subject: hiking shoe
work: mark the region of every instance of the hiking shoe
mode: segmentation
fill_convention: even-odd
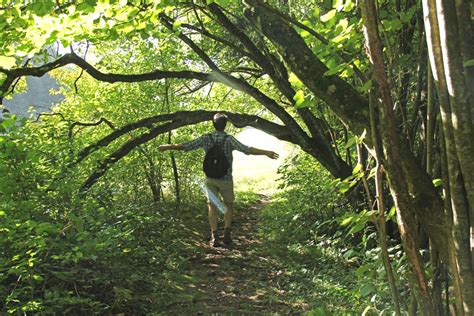
[[[228,245],[232,243],[231,234],[231,229],[229,228],[225,228],[224,231],[224,236],[223,240],[224,244]]]
[[[211,236],[210,245],[212,247],[219,247],[220,245],[219,238],[217,232],[212,232]]]

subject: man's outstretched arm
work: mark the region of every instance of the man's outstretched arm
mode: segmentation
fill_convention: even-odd
[[[161,151],[174,150],[184,150],[184,146],[181,144],[164,144],[162,145],[161,145],[157,148]]]
[[[270,158],[273,159],[277,159],[279,156],[280,155],[275,152],[271,151],[269,151],[253,147],[250,147],[250,149],[249,153],[253,155],[265,155]]]

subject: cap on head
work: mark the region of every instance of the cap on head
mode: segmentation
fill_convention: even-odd
[[[220,131],[224,131],[228,118],[224,113],[216,113],[213,118],[213,124],[216,130]]]

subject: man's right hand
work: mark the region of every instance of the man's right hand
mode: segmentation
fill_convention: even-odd
[[[163,152],[170,149],[168,144],[163,144],[165,145],[159,145],[158,150],[162,152]]]
[[[159,145],[158,150],[164,152],[162,151],[173,150],[184,150],[184,148],[182,144],[162,144],[164,145]]]
[[[276,159],[279,158],[279,154],[278,154],[275,152],[271,151],[267,151],[266,156],[272,159]]]

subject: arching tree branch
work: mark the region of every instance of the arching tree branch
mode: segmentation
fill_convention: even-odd
[[[218,36],[211,33],[207,30],[206,29],[197,27],[191,24],[185,23],[184,23],[180,26],[187,29],[193,30],[213,40],[233,49],[238,52],[242,55],[251,58],[253,57],[249,53],[239,46],[224,38]]]
[[[99,167],[91,174],[83,185],[81,191],[86,192],[98,181],[100,177],[104,175],[111,166],[125,156],[136,147],[153,139],[159,135],[181,127],[196,124],[202,122],[211,120],[218,111],[209,111],[199,110],[197,111],[184,111],[160,115],[144,119],[138,122],[124,126],[123,128],[118,129],[95,144],[88,147],[79,154],[78,162],[82,160],[88,155],[99,148],[107,146],[109,143],[130,131],[142,127],[150,127],[149,131],[127,142],[101,162],[99,162]],[[229,118],[233,125],[240,128],[250,126],[266,132],[282,140],[288,141],[297,144],[295,139],[285,126],[274,123],[255,115],[242,114],[230,112],[224,112]],[[152,128],[154,123],[165,122],[165,123]]]
[[[7,77],[0,88],[0,102],[7,93],[9,88],[15,79],[26,76],[31,76],[40,77],[53,70],[70,64],[74,64],[81,68],[94,78],[100,81],[111,83],[120,82],[138,82],[163,79],[163,78],[194,79],[204,81],[218,81],[218,78],[211,73],[204,73],[192,71],[170,71],[156,70],[151,72],[139,74],[126,74],[104,73],[99,70],[74,53],[69,53],[62,56],[56,60],[38,67],[25,67],[7,70],[0,67],[0,71],[8,76]]]
[[[217,21],[245,47],[251,54],[251,59],[267,73],[278,88],[289,102],[293,105],[295,104],[294,98],[295,92],[288,79],[288,73],[284,64],[273,54],[268,51],[262,52],[248,36],[231,21],[216,3],[213,3],[208,6],[210,11],[215,15]],[[326,162],[330,160],[332,162],[326,164],[335,176],[343,178],[351,174],[347,171],[347,175],[339,170],[348,170],[347,165],[337,153],[333,149],[328,139],[324,137],[324,134],[319,127],[318,119],[314,115],[309,108],[297,108],[297,112],[304,122],[309,131],[318,150],[317,156],[322,157],[324,154]],[[336,168],[333,166],[339,166]]]
[[[223,83],[233,88],[247,93],[258,101],[278,117],[290,130],[299,140],[299,144],[306,150],[310,151],[312,141],[306,133],[291,115],[274,100],[266,95],[243,79],[234,77],[221,71],[217,65],[212,60],[197,44],[184,34],[182,32],[177,36],[185,43],[212,69],[214,74],[219,77],[221,83]],[[168,28],[172,31],[172,24],[173,20],[163,14],[160,14],[160,21]],[[264,70],[268,72],[274,73],[273,67],[269,64]],[[260,62],[264,63],[267,59],[263,58]],[[253,44],[248,47],[255,47]],[[247,47],[247,43],[243,45]],[[291,96],[292,99],[294,93]],[[247,37],[243,37],[248,39],[250,41]]]

